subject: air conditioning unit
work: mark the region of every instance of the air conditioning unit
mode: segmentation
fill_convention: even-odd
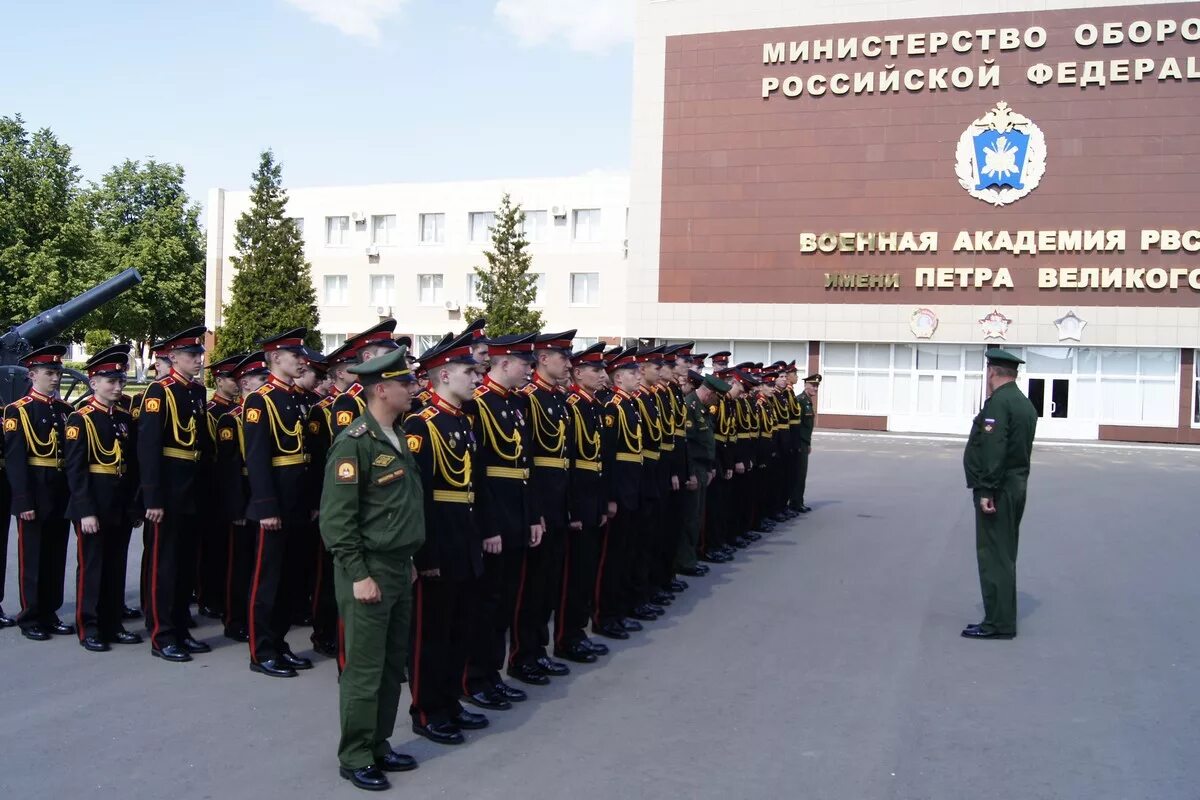
[[[387,318],[392,316],[392,307],[388,306],[382,306],[376,306],[376,312],[377,316]]]
[[[357,222],[365,220],[365,215],[361,212],[352,212],[351,217],[352,221]]]
[[[552,207],[551,212],[554,218],[566,218],[568,214],[568,209],[564,206],[559,206],[557,205]]]
[[[454,300],[448,300],[444,302],[444,307],[447,311],[451,312],[455,312],[460,310],[460,306],[458,302]]]
[[[377,256],[381,253],[378,245],[370,245],[365,248],[367,256]]]

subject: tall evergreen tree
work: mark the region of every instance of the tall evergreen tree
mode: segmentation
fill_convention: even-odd
[[[302,237],[295,220],[285,215],[287,196],[282,184],[281,167],[271,150],[262,153],[258,169],[254,174],[250,209],[237,220],[235,228],[235,246],[237,254],[230,259],[235,271],[231,288],[231,300],[225,310],[224,323],[218,330],[214,358],[254,349],[256,341],[264,336],[297,327],[308,327],[308,345],[320,348],[321,337],[317,327],[319,320],[310,264],[305,260]]]
[[[488,335],[503,335],[539,331],[542,325],[542,313],[529,309],[536,297],[536,275],[530,274],[531,258],[528,252],[528,242],[523,229],[525,215],[519,204],[513,205],[507,192],[503,197],[496,213],[492,232],[492,249],[484,253],[487,263],[487,267],[475,267],[476,281],[476,294],[483,307],[468,307],[464,316],[469,320],[486,317]]]

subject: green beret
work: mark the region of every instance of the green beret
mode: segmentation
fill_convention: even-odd
[[[1019,364],[1026,362],[1010,352],[1000,348],[993,348],[986,351],[986,357],[988,365],[995,364],[1016,369]]]
[[[356,376],[363,386],[369,386],[389,380],[405,382],[416,380],[410,368],[407,357],[408,350],[403,345],[387,353],[349,367],[348,371]]]
[[[731,385],[727,382],[718,378],[713,375],[706,375],[703,380],[703,385],[720,394],[725,394],[731,390]]]

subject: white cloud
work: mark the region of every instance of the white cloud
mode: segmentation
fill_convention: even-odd
[[[634,28],[634,0],[496,0],[495,15],[508,30],[525,46],[536,46],[562,40],[573,50],[600,53],[631,40]]]
[[[377,44],[381,38],[380,22],[398,13],[407,0],[286,0],[284,1],[300,10],[317,22],[335,27],[345,35],[364,39]]]

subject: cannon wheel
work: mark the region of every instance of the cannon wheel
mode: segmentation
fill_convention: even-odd
[[[70,368],[64,368],[58,395],[65,402],[77,408],[92,394],[87,376],[81,372]],[[27,369],[17,365],[7,365],[0,368],[0,381],[5,384],[12,397],[19,398],[28,393],[30,386]]]

